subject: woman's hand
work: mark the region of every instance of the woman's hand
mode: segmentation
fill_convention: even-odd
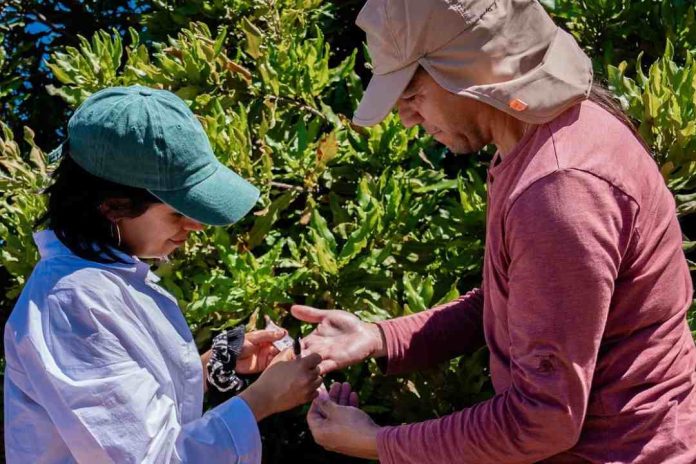
[[[323,380],[319,373],[320,355],[312,354],[302,358],[295,358],[291,348],[279,354],[257,380],[238,396],[246,401],[258,421],[272,414],[290,409],[310,401],[318,395],[317,391]]]
[[[273,359],[280,352],[271,344],[280,339],[287,333],[283,331],[268,329],[253,331],[245,334],[244,344],[240,353],[236,361],[235,371],[241,374],[252,374],[264,371],[270,364]]]
[[[320,394],[313,402],[308,414],[307,419],[311,432],[316,442],[327,450],[361,458],[372,459],[378,459],[377,444],[377,433],[380,428],[367,414],[358,408],[358,398],[356,392],[351,392],[350,383],[337,383],[332,385],[328,394]]]

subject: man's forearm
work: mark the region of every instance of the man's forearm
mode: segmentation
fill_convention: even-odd
[[[476,288],[454,301],[438,307],[412,315],[377,323],[383,334],[383,343],[378,353],[387,357],[386,372],[392,374],[418,370],[475,350],[486,344],[483,334],[483,291]]]

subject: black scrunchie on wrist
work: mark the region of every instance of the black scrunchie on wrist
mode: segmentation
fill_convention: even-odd
[[[211,354],[210,358],[206,366],[208,383],[221,392],[225,392],[232,391],[236,393],[240,392],[246,385],[244,380],[237,376],[235,371],[236,361],[243,347],[245,330],[244,326],[240,325],[232,329],[224,331],[214,337],[212,341]]]

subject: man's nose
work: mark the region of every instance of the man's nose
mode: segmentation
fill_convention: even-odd
[[[416,109],[412,107],[409,103],[402,100],[398,100],[396,105],[400,119],[405,128],[410,128],[423,122],[423,119]]]

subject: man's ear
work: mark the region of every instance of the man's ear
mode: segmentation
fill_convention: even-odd
[[[126,198],[110,198],[103,201],[99,206],[100,213],[108,220],[113,223],[118,223],[121,219],[129,217],[128,213],[131,207],[131,201]]]

